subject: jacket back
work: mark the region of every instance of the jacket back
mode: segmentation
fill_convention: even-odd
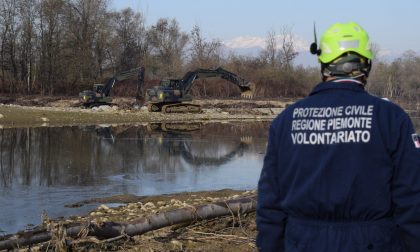
[[[420,169],[420,149],[415,146],[415,132],[409,117],[401,108],[390,102],[368,94],[363,87],[351,80],[339,80],[319,84],[308,97],[288,107],[273,122],[270,129],[269,142],[258,189],[257,223],[259,231],[259,241],[263,241],[262,235],[266,232],[268,237],[280,232],[274,240],[284,236],[284,227],[276,231],[271,229],[286,224],[288,217],[292,218],[330,222],[368,222],[393,218],[401,228],[402,238],[413,244],[412,239],[420,238]],[[269,215],[280,220],[270,220]]]

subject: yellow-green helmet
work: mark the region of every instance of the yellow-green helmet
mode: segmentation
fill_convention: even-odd
[[[337,58],[345,53],[350,52],[354,52],[370,60],[374,57],[373,56],[370,46],[369,37],[367,33],[361,26],[354,22],[349,22],[347,23],[337,23],[328,28],[324,33],[321,38],[320,43],[320,53],[318,58],[321,63],[327,63],[331,62]]]

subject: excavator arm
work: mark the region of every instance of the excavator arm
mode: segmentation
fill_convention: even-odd
[[[190,72],[187,72],[178,84],[180,89],[187,93],[189,92],[195,80],[207,78],[218,77],[228,81],[234,84],[239,87],[242,93],[246,92],[248,97],[252,97],[253,90],[256,86],[251,82],[247,81],[239,76],[220,67],[216,69],[200,69],[200,68]]]
[[[127,79],[131,78],[137,75],[138,77],[137,92],[137,96],[144,95],[142,94],[144,83],[144,67],[138,67],[140,68],[135,68],[118,74],[114,76],[107,80],[106,84],[94,84],[93,90],[85,90],[79,93],[80,100],[85,107],[90,107],[98,105],[109,104],[112,102],[111,93],[112,89],[117,82]]]
[[[221,78],[234,84],[240,88],[242,97],[248,98],[252,98],[255,85],[251,82],[247,81],[239,76],[220,67],[216,69],[203,69],[199,68],[193,71],[187,72],[182,79],[176,79],[162,80],[160,86],[156,86],[146,91],[146,100],[148,103],[148,107],[149,111],[154,112],[162,111],[166,113],[180,113],[189,112],[196,113],[201,112],[201,108],[198,104],[186,103],[184,102],[189,102],[193,99],[189,93],[194,82],[198,79],[217,77]]]
[[[134,76],[138,76],[139,81],[144,81],[144,67],[138,67],[140,68],[136,68],[128,70],[124,72],[122,72],[109,79],[102,89],[102,92],[104,96],[109,96],[113,87],[115,84],[117,82],[134,77]],[[139,83],[139,85],[143,85],[143,83]]]

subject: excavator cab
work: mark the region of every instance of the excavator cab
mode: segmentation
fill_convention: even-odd
[[[99,94],[103,93],[104,85],[105,84],[94,84],[93,86],[93,90],[98,94]]]
[[[160,86],[165,87],[171,87],[171,80],[169,79],[165,79],[160,81]]]

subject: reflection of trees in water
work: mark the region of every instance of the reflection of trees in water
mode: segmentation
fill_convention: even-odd
[[[27,129],[9,130],[1,129],[0,152],[0,173],[1,181],[0,185],[7,187],[13,186],[15,176],[19,178],[19,183],[27,185],[31,182],[32,172],[33,172],[30,168],[32,162],[39,162],[39,158],[33,155],[32,149],[34,145],[33,137],[33,133],[31,130]]]
[[[74,183],[85,184],[90,182],[95,173],[90,164],[95,163],[95,155],[91,155],[95,152],[96,138],[89,135],[74,128],[31,128],[27,129],[2,129],[1,133],[0,150],[0,168],[2,179],[1,186],[9,187],[15,184],[49,186],[55,184],[69,185]]]
[[[1,129],[0,149],[0,164],[1,180],[1,184],[3,184],[6,186],[10,186],[13,175],[13,164],[6,164],[8,159],[6,158],[4,154],[8,154],[4,152],[5,146],[5,142],[9,142],[5,138],[5,134],[4,129]]]
[[[255,153],[255,143],[246,150],[240,138],[243,135],[257,135],[258,130],[252,126],[247,131],[245,127],[228,124],[222,125],[205,125],[204,130],[187,133],[182,133],[147,131],[146,127],[131,127],[93,128],[80,129],[76,127],[52,128],[0,129],[0,187],[12,187],[16,185],[48,186],[57,185],[90,185],[105,182],[107,176],[118,174],[127,174],[141,176],[145,174],[158,174],[164,180],[174,180],[179,172],[190,172],[199,166],[217,166],[230,161],[236,156],[249,151]]]

